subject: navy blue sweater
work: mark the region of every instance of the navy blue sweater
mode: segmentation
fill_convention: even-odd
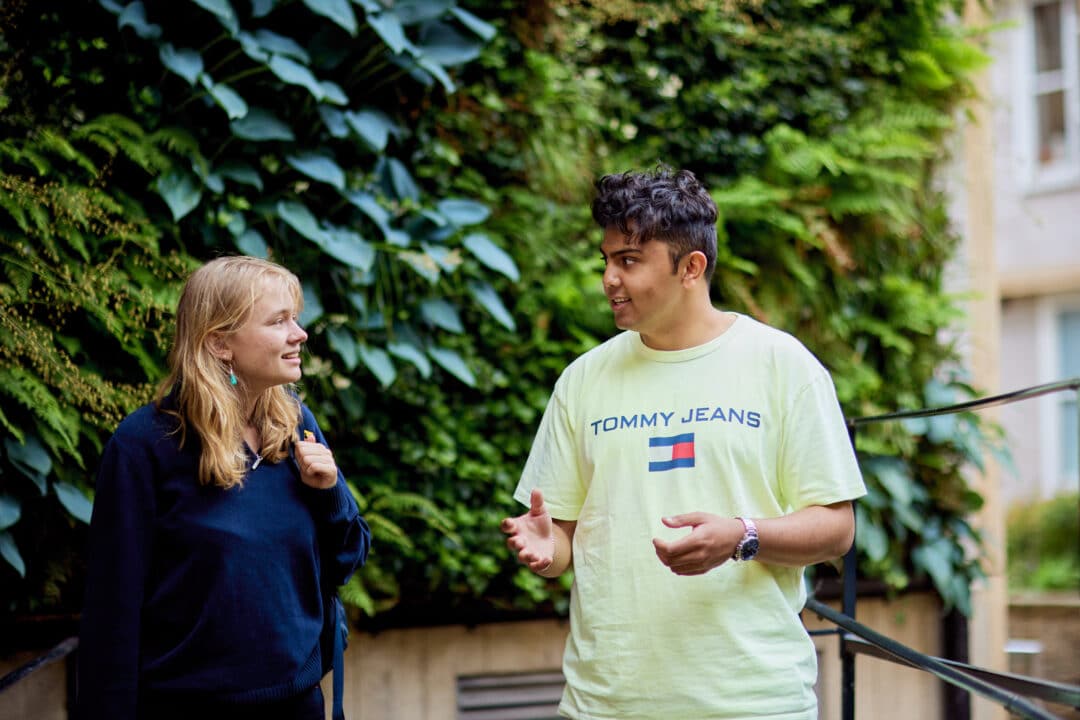
[[[227,490],[197,483],[200,440],[191,432],[181,450],[174,418],[146,405],[123,420],[105,448],[99,472],[91,525],[87,589],[80,634],[77,704],[80,719],[135,720],[140,695],[160,700],[178,694],[186,698],[245,704],[283,699],[311,688],[324,675],[318,642],[323,624],[323,594],[320,588],[341,585],[366,558],[371,535],[341,475],[333,488],[322,490],[303,485],[292,457],[278,463],[261,462],[246,475],[243,485]],[[305,425],[326,443],[308,408],[302,407]]]

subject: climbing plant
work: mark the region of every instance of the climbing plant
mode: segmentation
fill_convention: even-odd
[[[707,182],[721,210],[721,256],[713,291],[715,301],[795,333],[829,366],[848,417],[946,402],[974,393],[947,338],[962,316],[943,279],[956,246],[939,180],[954,119],[973,94],[970,78],[986,59],[955,19],[961,7],[950,0],[877,1],[705,2],[442,0],[79,0],[6,3],[0,47],[0,178],[0,361],[0,601],[10,608],[77,607],[79,553],[98,451],[117,419],[146,399],[161,374],[171,310],[182,276],[202,258],[236,252],[270,256],[294,269],[303,281],[309,342],[301,391],[319,417],[376,536],[371,562],[342,594],[371,623],[479,619],[494,613],[564,608],[568,579],[550,583],[519,568],[503,546],[497,520],[518,509],[511,495],[554,379],[571,359],[615,332],[599,289],[598,236],[587,211],[594,179],[602,173],[669,165],[690,168]],[[897,590],[925,579],[953,606],[968,610],[970,582],[981,573],[971,515],[981,501],[963,479],[994,436],[976,417],[876,426],[860,432],[859,450],[870,494],[858,506],[860,572]]]

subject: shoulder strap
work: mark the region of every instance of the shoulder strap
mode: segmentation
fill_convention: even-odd
[[[343,657],[345,640],[344,635],[348,631],[347,624],[343,626],[344,609],[335,592],[332,604],[334,611],[333,621],[335,625],[334,634],[333,671],[332,686],[333,684],[332,720],[345,720],[343,707],[344,667]]]

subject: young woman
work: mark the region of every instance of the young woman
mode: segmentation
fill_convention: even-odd
[[[190,276],[179,300],[169,374],[154,401],[124,418],[107,444],[100,465],[91,527],[87,589],[80,638],[76,717],[86,720],[165,720],[170,718],[324,720],[324,704],[319,682],[325,672],[320,651],[326,593],[347,580],[366,558],[371,535],[312,415],[290,388],[301,376],[301,347],[308,336],[297,321],[303,298],[297,277],[280,265],[249,257],[223,257],[207,263]]]

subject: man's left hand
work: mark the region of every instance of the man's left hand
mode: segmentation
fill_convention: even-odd
[[[671,542],[654,538],[653,544],[659,560],[677,575],[698,575],[703,574],[721,565],[730,559],[745,530],[743,523],[737,519],[699,512],[661,518],[665,526],[672,528],[691,527],[690,534]]]

